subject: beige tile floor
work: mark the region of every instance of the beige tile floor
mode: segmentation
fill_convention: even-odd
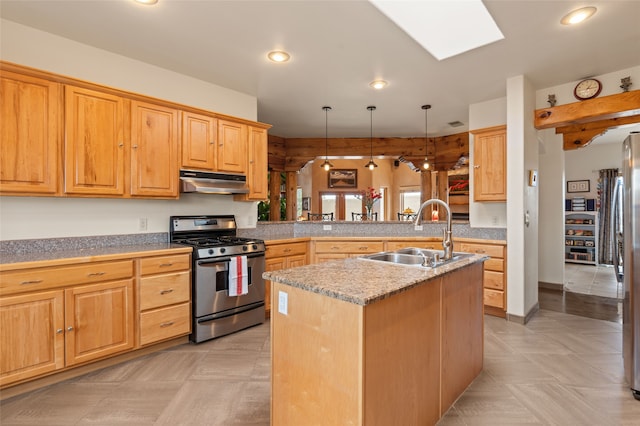
[[[590,265],[569,263],[565,263],[564,272],[564,290],[572,292],[612,298],[617,298],[622,299],[624,296],[624,291],[621,285],[618,284],[615,276],[613,267],[605,265]]]
[[[0,422],[3,426],[18,425],[250,425],[269,425],[269,323],[198,345],[183,345],[3,401],[0,406]],[[485,317],[485,353],[484,370],[442,419],[439,425],[640,425],[640,401],[635,401],[624,382],[621,352],[621,324],[542,310],[525,326],[490,316]]]

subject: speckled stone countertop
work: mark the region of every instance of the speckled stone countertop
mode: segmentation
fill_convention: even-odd
[[[263,278],[355,304],[365,306],[411,288],[434,278],[454,271],[474,263],[486,261],[488,257],[481,255],[474,255],[455,262],[435,268],[426,268],[418,266],[409,266],[369,260],[361,258],[351,258],[281,270],[265,272]]]
[[[442,232],[446,225],[445,222],[434,222],[426,221],[422,223],[423,231],[416,231],[413,222],[387,221],[367,221],[363,222],[345,221],[333,221],[329,222],[315,221],[290,221],[286,222],[258,222],[255,228],[238,229],[238,235],[242,237],[255,238],[266,240],[286,239],[304,237],[438,237],[442,238]],[[506,228],[472,228],[467,221],[452,221],[452,233],[454,240],[463,238],[502,241],[506,241]],[[326,225],[330,225],[330,229],[325,229]]]
[[[153,256],[172,253],[191,253],[193,248],[179,244],[161,243],[154,244],[140,244],[117,246],[87,248],[81,248],[62,250],[52,250],[40,252],[35,252],[15,254],[11,255],[3,254],[0,260],[0,270],[5,271],[30,267],[55,266],[99,261],[114,260],[137,257]]]

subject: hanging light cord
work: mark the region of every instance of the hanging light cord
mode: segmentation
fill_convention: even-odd
[[[330,107],[326,106],[322,108],[325,110],[325,161],[328,161],[328,110],[332,108]]]

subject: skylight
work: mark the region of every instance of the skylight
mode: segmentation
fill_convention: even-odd
[[[438,60],[442,60],[500,40],[505,38],[481,0],[368,0],[376,7]]]

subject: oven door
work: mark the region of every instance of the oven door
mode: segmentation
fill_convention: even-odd
[[[228,296],[229,273],[228,275],[230,257],[196,260],[194,267],[194,281],[193,292],[194,314],[196,318],[217,313],[264,301],[264,281],[262,277],[265,267],[265,260],[264,253],[247,256],[248,278],[248,293],[240,296]]]

